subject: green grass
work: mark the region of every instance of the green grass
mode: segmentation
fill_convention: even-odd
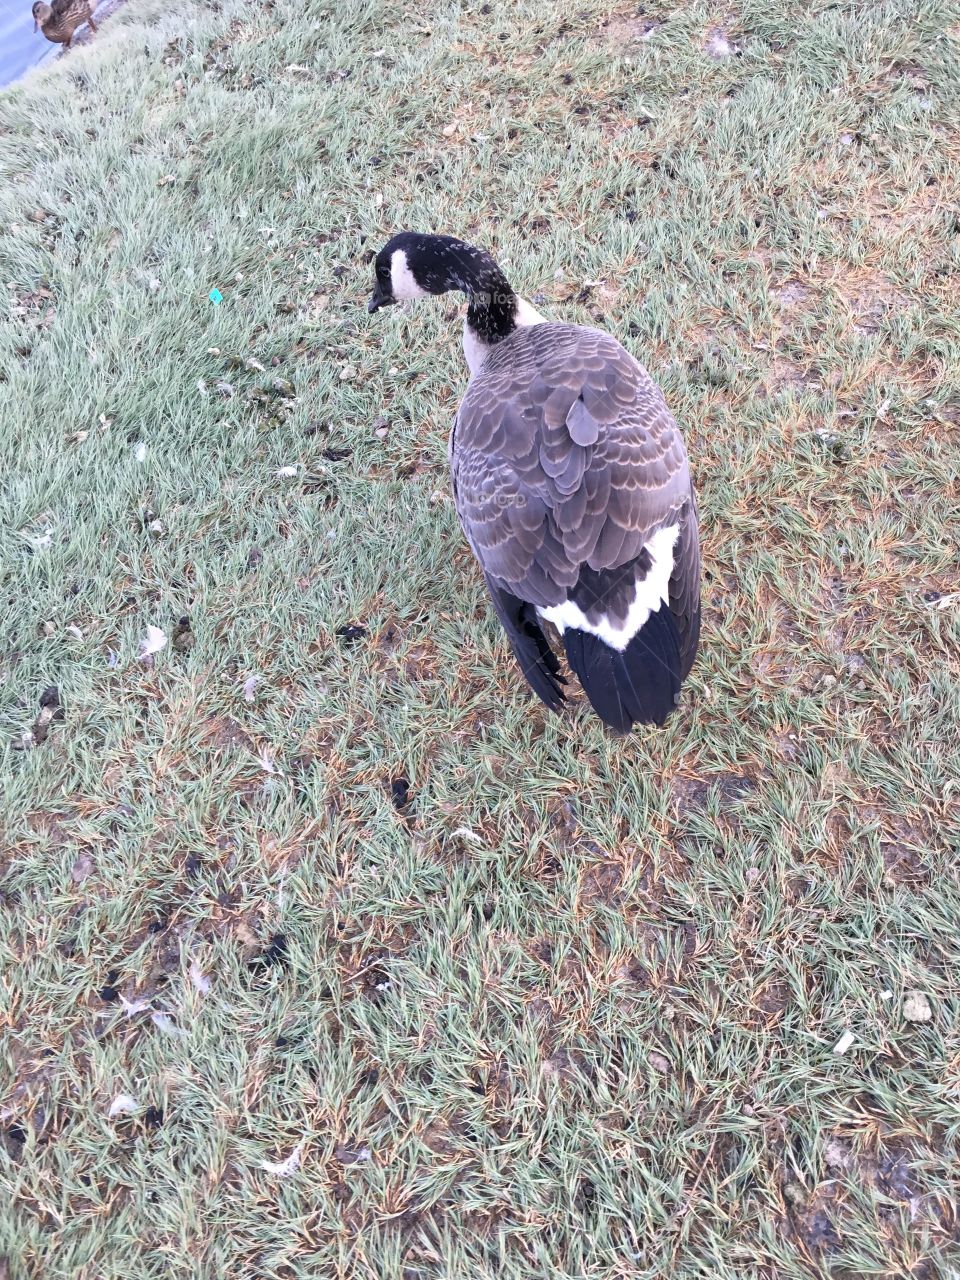
[[[0,457],[2,461],[0,702],[3,772],[0,1256],[11,1279],[158,1277],[646,1278],[945,1277],[959,1270],[960,655],[959,532],[958,11],[936,3],[683,5],[637,13],[604,0],[426,7],[353,2],[193,5],[134,0],[91,43],[0,96]],[[685,430],[700,498],[705,572],[703,650],[668,729],[611,740],[580,701],[553,719],[521,687],[446,494],[446,435],[464,382],[456,298],[368,318],[369,252],[403,227],[452,231],[489,247],[548,316],[608,327],[651,368]],[[151,664],[136,657],[148,625],[171,637]],[[38,698],[57,685],[64,717],[40,725]],[[912,990],[929,1001],[929,1022],[904,1017]],[[718,59],[703,48],[716,27],[735,49]],[[390,802],[395,778],[411,783],[405,812]],[[300,1151],[288,1178],[263,1169]],[[108,1115],[119,1094],[136,1099],[132,1114]]]

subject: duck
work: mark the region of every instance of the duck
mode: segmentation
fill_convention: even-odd
[[[470,377],[448,440],[452,491],[459,523],[478,563],[496,613],[527,683],[551,711],[561,711],[568,682],[544,625],[551,624],[560,638],[566,659],[598,716],[616,734],[627,734],[637,725],[662,726],[679,701],[681,686],[694,664],[700,636],[700,549],[697,505],[682,434],[655,380],[612,334],[596,328],[548,320],[515,291],[491,254],[450,235],[399,232],[375,256],[370,313],[396,303],[459,291],[468,299],[462,342]]]
[[[86,22],[94,33],[97,29],[92,16],[96,4],[86,0],[51,0],[51,4],[39,1],[33,5],[32,13],[35,24],[35,31],[40,30],[49,42],[63,44],[66,49],[70,48],[76,30]]]

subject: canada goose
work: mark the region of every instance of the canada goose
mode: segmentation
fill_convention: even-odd
[[[547,321],[513,290],[492,256],[453,237],[405,232],[393,237],[377,255],[370,313],[398,301],[458,290],[469,297],[463,345],[471,376],[449,439],[453,492],[460,523],[483,572],[495,608],[527,681],[548,707],[557,711],[563,700],[561,667],[540,624],[546,619],[561,632],[568,660],[600,718],[615,731],[627,733],[635,722],[662,724],[679,699],[680,685],[696,658],[700,621],[697,513],[683,440],[658,387],[635,359],[610,335],[595,329]]]

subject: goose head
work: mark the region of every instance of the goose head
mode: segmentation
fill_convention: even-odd
[[[451,236],[422,234],[406,231],[393,236],[375,257],[375,290],[368,304],[368,311],[372,313],[383,307],[397,302],[441,294],[453,290],[472,293],[486,275],[502,275],[490,256]]]
[[[367,306],[370,313],[397,302],[441,294],[454,290],[466,293],[469,302],[464,333],[464,349],[471,372],[478,369],[493,346],[507,337],[518,327],[542,322],[543,318],[527,302],[516,295],[504,273],[490,254],[452,236],[403,232],[392,237],[375,257],[375,288]]]

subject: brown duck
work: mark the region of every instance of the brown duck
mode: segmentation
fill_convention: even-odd
[[[89,0],[52,0],[52,4],[39,1],[33,5],[32,13],[35,23],[35,30],[41,31],[48,41],[62,44],[69,49],[76,30],[85,23],[89,23],[92,32],[97,30],[93,17],[94,4]]]

